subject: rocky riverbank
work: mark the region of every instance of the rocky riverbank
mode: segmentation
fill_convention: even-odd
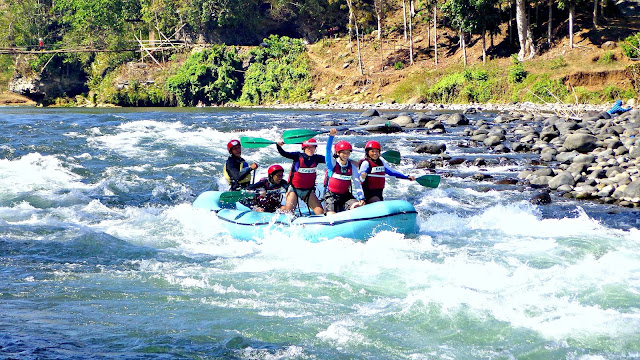
[[[563,116],[551,106],[517,104],[519,105],[471,106],[437,106],[433,109],[402,105],[397,107],[385,106],[385,110],[404,110],[406,112],[382,114],[377,109],[369,109],[362,113],[363,119],[359,125],[381,125],[380,132],[408,131],[417,128],[425,128],[428,133],[446,133],[454,127],[464,127],[463,133],[467,140],[457,146],[486,147],[490,152],[503,154],[514,152],[539,154],[513,179],[499,179],[500,184],[526,185],[538,190],[539,194],[531,200],[536,203],[547,203],[551,201],[551,192],[559,196],[591,200],[628,207],[640,207],[640,110],[633,110],[618,116],[610,116],[603,107],[583,106],[571,113],[581,116]],[[450,157],[447,153],[446,144],[425,142],[416,146],[415,152],[436,155],[433,160],[419,162],[416,166],[422,168],[451,168],[469,161]],[[486,111],[499,112],[487,120],[469,120],[468,114]],[[481,167],[492,165],[488,159],[474,159],[473,164]],[[484,181],[491,180],[489,175],[479,172],[472,178]],[[405,110],[432,110],[427,112],[410,113]]]

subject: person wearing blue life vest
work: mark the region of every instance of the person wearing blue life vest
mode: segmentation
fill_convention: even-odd
[[[260,212],[274,212],[279,209],[281,209],[282,195],[286,190],[288,185],[287,181],[283,179],[284,175],[284,168],[280,165],[276,164],[268,167],[268,176],[248,186],[247,190],[257,190],[259,191],[254,199],[253,210]]]
[[[386,162],[380,157],[381,153],[381,146],[379,142],[372,140],[365,144],[365,158],[359,161],[359,171],[361,178],[366,203],[378,202],[383,200],[383,192],[385,185],[385,180],[386,174],[397,178],[415,181],[415,177],[405,175],[390,168]]]
[[[225,178],[230,186],[230,190],[233,191],[245,189],[250,185],[251,179],[250,172],[258,168],[258,164],[253,162],[250,166],[241,156],[242,152],[241,144],[239,140],[234,139],[228,142],[227,148],[230,155],[223,169],[223,174]]]
[[[291,171],[289,175],[289,187],[286,194],[286,199],[284,211],[291,212],[295,209],[298,204],[298,199],[302,199],[313,212],[317,215],[325,213],[320,202],[315,193],[316,181],[316,172],[318,164],[325,163],[325,157],[316,154],[317,147],[317,143],[315,139],[311,139],[304,141],[301,145],[302,152],[287,152],[282,147],[283,141],[277,142],[277,149],[281,156],[293,160]]]
[[[327,166],[327,174],[325,180],[326,190],[324,196],[324,208],[327,215],[342,211],[354,209],[365,204],[364,195],[357,166],[349,159],[352,151],[352,147],[350,143],[343,141],[337,142],[333,148],[335,155],[332,155],[332,148],[334,136],[337,134],[337,130],[333,127],[328,138],[325,159]],[[356,193],[355,198],[351,191],[352,187]]]
[[[622,100],[617,100],[614,104],[611,109],[606,112],[610,115],[612,115],[621,114],[631,110],[632,108],[633,107],[628,107],[626,108],[622,107]]]

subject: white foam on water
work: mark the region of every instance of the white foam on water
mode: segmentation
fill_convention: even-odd
[[[18,159],[10,160],[4,159],[0,159],[0,188],[2,191],[0,198],[11,196],[24,192],[37,193],[45,195],[53,196],[53,192],[65,189],[86,189],[92,187],[81,183],[82,177],[73,173],[64,167],[61,162],[57,157],[48,155],[44,156],[38,153],[30,153]]]
[[[317,337],[325,341],[329,341],[343,346],[349,344],[354,344],[361,345],[366,344],[366,339],[362,334],[358,333],[358,329],[360,326],[353,320],[349,318],[345,318],[336,321],[329,325],[326,330],[317,333]]]

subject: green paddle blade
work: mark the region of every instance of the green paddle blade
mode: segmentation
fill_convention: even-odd
[[[255,192],[237,191],[231,191],[229,192],[225,192],[221,194],[219,198],[221,205],[228,204],[234,204],[238,201],[245,199],[249,199],[255,197]]]
[[[246,148],[261,148],[272,144],[276,144],[276,142],[262,138],[248,137],[240,137],[240,141],[242,146]]]
[[[382,157],[387,161],[394,164],[400,164],[401,156],[400,152],[395,150],[388,150],[381,154]]]
[[[285,144],[294,144],[301,143],[319,134],[328,133],[328,131],[318,131],[306,129],[295,129],[291,130],[285,130],[283,133],[283,140]]]
[[[439,175],[424,175],[417,178],[416,179],[416,180],[420,185],[431,188],[437,188],[440,182],[441,178]]]

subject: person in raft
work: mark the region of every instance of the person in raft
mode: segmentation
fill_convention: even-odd
[[[338,131],[333,127],[328,138],[325,160],[327,164],[327,176],[325,180],[326,190],[324,196],[324,208],[327,215],[346,210],[350,210],[365,204],[364,195],[361,184],[358,169],[355,164],[351,162],[349,158],[352,150],[351,144],[345,141],[340,141],[336,143],[334,147],[335,155],[330,155],[334,137]],[[351,187],[355,188],[356,194],[355,198],[351,191]]]
[[[281,208],[282,195],[288,184],[286,180],[283,179],[284,175],[284,170],[282,166],[276,164],[268,167],[268,176],[259,180],[255,183],[248,186],[248,190],[259,190],[259,192],[254,200],[255,203],[253,209],[254,211],[263,212],[274,212]]]
[[[389,175],[397,178],[415,181],[415,177],[405,175],[399,172],[392,170],[384,160],[380,157],[381,153],[381,146],[379,142],[372,140],[366,143],[365,148],[365,158],[359,161],[359,172],[361,177],[363,190],[366,203],[371,203],[383,200],[383,190],[385,186],[385,176]]]
[[[289,187],[286,194],[286,201],[283,211],[293,212],[298,204],[298,199],[302,199],[307,205],[316,215],[325,213],[320,202],[315,193],[316,179],[316,169],[319,163],[325,163],[325,157],[316,154],[317,146],[316,140],[312,138],[303,142],[301,146],[302,152],[287,152],[281,146],[285,143],[281,141],[277,143],[277,149],[281,156],[293,160],[291,171],[289,177]]]
[[[230,191],[235,191],[245,189],[250,185],[251,177],[250,172],[258,168],[258,164],[253,162],[250,166],[241,156],[242,148],[239,140],[234,139],[228,142],[227,148],[230,155],[226,162],[223,170],[223,174],[230,186]]]

